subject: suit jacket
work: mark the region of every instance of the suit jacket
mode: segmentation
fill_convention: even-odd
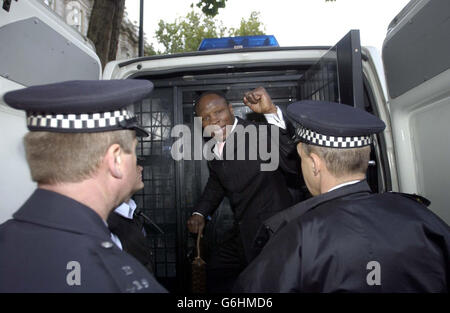
[[[142,230],[144,223],[140,218],[136,217],[129,219],[122,216],[113,211],[109,216],[107,221],[109,229],[116,235],[117,235],[121,242],[123,250],[135,257],[139,262],[145,266],[150,273],[154,272],[153,256],[151,247],[147,239]]]
[[[155,279],[136,259],[120,250],[111,240],[111,234],[102,218],[91,209],[72,199],[57,193],[41,189],[37,189],[20,209],[14,214],[12,219],[0,225],[0,292],[168,292]]]
[[[450,227],[422,204],[409,195],[392,193],[372,194],[366,182],[362,181],[309,199],[273,217],[264,224],[272,235],[257,258],[242,272],[236,283],[234,290],[238,292],[447,292],[450,280]]]
[[[237,134],[236,130],[229,135],[235,137],[235,142],[232,160],[227,159],[227,149],[230,149],[229,140],[226,141],[221,160],[215,159],[208,162],[210,173],[209,178],[196,210],[205,216],[210,215],[217,209],[224,197],[228,197],[238,226],[246,257],[249,262],[255,255],[253,245],[256,233],[263,221],[278,212],[292,205],[292,199],[287,187],[285,173],[298,173],[299,160],[295,150],[295,145],[291,142],[287,131],[280,129],[279,146],[273,146],[274,149],[279,149],[279,168],[274,171],[261,171],[261,165],[263,161],[258,151],[256,160],[250,160],[249,155],[250,147],[256,147],[256,142],[250,142],[248,133],[245,142],[245,160],[237,160]],[[238,118],[238,125],[246,126],[251,125],[259,126],[258,124]],[[271,147],[270,138],[267,146]],[[256,127],[258,135],[260,130]]]

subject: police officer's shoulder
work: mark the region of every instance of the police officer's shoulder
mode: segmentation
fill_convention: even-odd
[[[388,193],[400,196],[414,201],[427,207],[430,206],[431,202],[431,201],[424,197],[417,194],[413,194],[396,192],[391,191]]]
[[[134,293],[136,292],[159,293],[165,293],[168,291],[157,282],[153,275],[148,272],[146,268],[142,265],[132,256],[122,251],[110,240],[96,240],[94,246],[93,252],[102,264],[108,275],[112,278],[120,292]]]
[[[437,215],[428,207],[432,203],[426,198],[417,194],[413,194],[394,192],[387,192],[376,195],[385,201],[389,201],[393,205],[395,205],[396,210],[401,210],[402,207],[405,215],[409,219],[415,219],[426,225],[429,230],[433,229],[435,232],[445,234],[446,237],[450,236],[450,226]]]

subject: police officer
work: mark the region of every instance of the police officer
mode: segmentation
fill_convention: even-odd
[[[153,88],[152,82],[141,80],[73,81],[31,87],[7,93],[4,97],[5,102],[12,107],[26,111],[29,133],[24,137],[25,152],[33,181],[37,182],[37,189],[14,215],[12,219],[0,225],[0,292],[167,292],[150,273],[134,258],[120,250],[112,241],[106,222],[109,213],[129,196],[139,173],[136,161],[136,136],[149,136],[146,131],[138,126],[132,111],[132,104],[148,96]]]
[[[129,199],[114,210],[109,216],[107,222],[114,239],[113,240],[120,248],[133,256],[145,266],[150,273],[154,273],[154,260],[151,246],[148,237],[149,236],[148,232],[149,228],[145,228],[145,224],[148,227],[152,226],[159,234],[163,234],[162,230],[140,210],[137,207],[133,199]]]
[[[243,292],[448,292],[450,277],[450,227],[422,204],[424,198],[403,194],[389,192],[381,194],[372,193],[365,179],[370,153],[371,136],[384,130],[385,126],[381,120],[366,112],[343,104],[311,101],[301,101],[288,106],[288,116],[296,125],[297,151],[301,158],[302,172],[307,186],[313,197],[276,215],[265,222],[266,235],[270,238],[260,254],[241,274],[233,290]]]

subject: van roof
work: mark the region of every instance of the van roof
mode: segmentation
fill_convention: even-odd
[[[175,58],[184,57],[199,56],[212,55],[225,54],[238,53],[261,52],[279,51],[302,50],[329,50],[332,46],[292,46],[288,47],[267,47],[253,48],[231,49],[223,49],[200,51],[186,52],[173,54],[157,55],[141,57],[126,60],[118,64],[118,67],[123,67],[129,65],[138,61],[144,61]]]

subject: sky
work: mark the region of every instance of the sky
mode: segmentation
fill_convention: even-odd
[[[383,41],[386,35],[387,27],[392,20],[410,0],[337,0],[333,2],[327,2],[323,0],[228,0],[224,9],[220,9],[217,19],[222,21],[225,26],[238,28],[242,18],[248,19],[252,11],[260,11],[260,19],[265,26],[266,34],[275,36],[281,46],[314,46],[318,45],[332,46],[351,29],[360,29],[361,42],[362,46],[372,46],[381,51]],[[154,36],[159,20],[167,22],[174,22],[176,18],[185,16],[191,10],[190,4],[199,0],[145,0],[144,5],[144,30],[147,40],[152,43],[156,49],[164,49],[157,42]],[[139,19],[139,6],[140,0],[126,0],[126,9],[129,19],[138,23]]]

